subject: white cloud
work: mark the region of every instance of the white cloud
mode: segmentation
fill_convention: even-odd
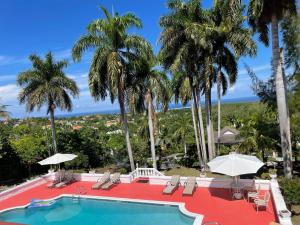
[[[17,100],[18,92],[19,94],[20,88],[15,84],[10,84],[6,85],[0,86],[0,96],[2,99],[3,103],[9,103]]]
[[[4,65],[8,64],[13,61],[13,59],[15,58],[11,57],[0,55],[0,65]]]
[[[87,73],[75,74],[69,74],[71,73],[67,74],[68,77],[74,80],[81,91],[88,89],[88,84]]]
[[[16,81],[16,75],[15,74],[11,74],[9,75],[0,75],[0,83],[7,81]]]
[[[253,67],[249,67],[253,70],[252,71],[257,73],[258,72],[266,71],[271,69],[271,65],[269,64],[265,64],[267,65],[262,65]],[[248,73],[246,69],[243,69],[239,71],[238,74],[241,75],[248,75]]]
[[[0,66],[10,65],[15,64],[25,64],[30,62],[28,58],[29,55],[25,57],[18,57],[14,56],[0,55]],[[69,59],[71,58],[71,49],[63,49],[65,50],[55,51],[53,52],[53,56],[54,54],[56,60]],[[37,55],[43,58],[46,53],[45,52],[43,53],[37,53]]]
[[[53,52],[54,57],[55,55],[56,60],[68,59],[71,58],[71,49],[64,49],[66,50],[57,51]]]
[[[23,58],[19,57],[21,58],[9,56],[0,55],[0,66],[15,64],[23,64],[28,62],[28,58],[27,57]]]

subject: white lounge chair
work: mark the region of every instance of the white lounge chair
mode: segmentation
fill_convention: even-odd
[[[185,186],[183,191],[183,195],[193,195],[194,192],[197,186],[196,177],[188,177],[186,182],[184,183],[184,187]]]
[[[61,188],[66,186],[74,182],[75,180],[72,172],[70,172],[66,174],[64,180],[55,185],[56,188]]]
[[[54,188],[55,186],[56,185],[62,181],[65,177],[65,170],[61,170],[58,177],[56,177],[53,181],[48,184],[47,185],[48,188]]]
[[[100,189],[101,187],[102,186],[110,180],[110,172],[108,171],[104,173],[102,177],[97,180],[97,182],[92,185],[92,189]]]
[[[105,190],[107,190],[111,188],[113,186],[119,183],[120,183],[120,173],[114,173],[109,181],[103,185],[102,186],[101,188]]]
[[[173,175],[170,181],[167,182],[166,186],[163,191],[163,194],[171,194],[179,187],[180,183],[180,176],[178,175]]]

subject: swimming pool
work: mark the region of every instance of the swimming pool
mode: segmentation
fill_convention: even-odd
[[[74,199],[70,197],[61,197],[51,206],[47,207],[14,209],[0,213],[0,221],[21,223],[31,225],[49,224],[54,225],[77,225],[81,224],[90,225],[162,225],[168,224],[177,225],[193,225],[195,218],[186,215],[181,212],[178,206],[172,205],[167,205],[143,203],[123,201],[108,200],[104,200],[85,198]]]

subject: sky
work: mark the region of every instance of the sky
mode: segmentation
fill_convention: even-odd
[[[124,14],[127,12],[135,13],[143,22],[143,28],[138,30],[134,29],[129,32],[138,34],[142,36],[152,44],[155,53],[159,52],[159,44],[157,43],[161,30],[159,26],[159,20],[162,15],[166,15],[169,12],[166,6],[167,0],[51,0],[1,0],[0,5],[0,27],[1,31],[0,40],[0,103],[5,104],[12,117],[21,118],[31,116],[46,116],[46,108],[30,113],[26,112],[25,105],[20,105],[17,98],[20,90],[16,83],[16,78],[18,74],[31,68],[31,64],[27,57],[31,54],[36,54],[43,58],[48,51],[52,51],[57,60],[68,59],[70,65],[65,70],[66,75],[75,80],[80,88],[80,98],[73,101],[73,109],[72,113],[87,113],[118,109],[118,103],[111,104],[109,97],[104,101],[95,102],[90,96],[88,85],[87,76],[92,55],[92,51],[85,54],[80,63],[74,63],[71,57],[71,50],[74,44],[82,35],[86,33],[86,27],[91,21],[104,16],[100,9],[100,5],[104,6],[110,11],[114,10],[120,14]],[[251,67],[260,79],[267,80],[271,73],[271,48],[267,48],[258,42],[258,52],[256,58],[242,57],[239,61],[239,68],[238,79],[235,85],[230,88],[224,99],[250,97],[254,95],[250,87],[251,81],[244,67],[245,63]],[[212,0],[202,1],[203,6],[207,8],[212,5]],[[213,101],[216,97],[216,91],[214,87],[213,92]],[[58,111],[57,114],[65,114],[68,112],[62,112]]]

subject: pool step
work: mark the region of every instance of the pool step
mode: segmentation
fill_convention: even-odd
[[[74,203],[78,203],[80,199],[81,196],[86,194],[87,192],[85,187],[81,186],[77,186],[75,192],[75,193],[72,197]]]
[[[73,198],[73,203],[78,203],[80,199],[80,195],[75,196],[77,195],[73,195],[72,200]]]

